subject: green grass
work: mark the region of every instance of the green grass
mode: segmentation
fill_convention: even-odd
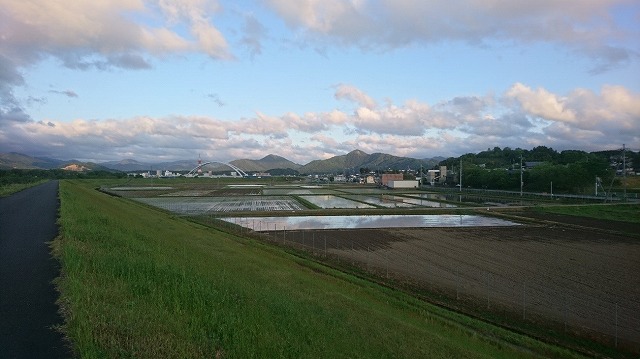
[[[567,215],[580,216],[598,219],[611,220],[635,223],[640,223],[640,204],[616,204],[614,205],[592,205],[570,206],[559,206],[539,207],[539,210],[550,213],[563,214]]]
[[[37,181],[28,183],[12,183],[0,185],[0,197],[5,197],[28,188],[36,186],[48,181],[46,180],[41,180]]]
[[[312,261],[290,255],[275,247],[208,228],[125,199],[112,197],[93,190],[88,183],[63,181],[60,186],[61,208],[61,235],[53,244],[54,253],[62,263],[62,276],[56,281],[61,294],[60,303],[66,320],[63,329],[72,342],[76,353],[82,358],[196,358],[200,357],[251,358],[464,358],[576,357],[576,354],[422,302],[410,296],[334,270]]]

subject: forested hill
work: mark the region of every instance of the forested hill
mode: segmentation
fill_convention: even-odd
[[[604,161],[607,163],[622,159],[622,149],[616,150],[593,152],[588,152],[577,150],[567,150],[559,152],[551,148],[544,146],[539,146],[529,150],[517,148],[516,149],[495,147],[475,154],[469,153],[456,158],[452,157],[440,162],[440,165],[446,165],[451,168],[459,165],[461,158],[464,163],[478,165],[487,169],[506,168],[504,169],[516,168],[519,164],[522,157],[522,162],[545,162],[549,164],[560,165],[566,165],[586,161]],[[626,158],[629,163],[640,164],[640,152],[626,150]]]
[[[587,152],[576,150],[568,150],[559,152],[547,147],[539,146],[530,150],[503,148],[496,147],[476,154],[469,153],[457,158],[450,158],[439,163],[445,165],[455,173],[459,174],[458,170],[462,163],[464,187],[506,190],[520,190],[520,180],[522,175],[523,191],[542,192],[548,191],[576,193],[593,193],[596,181],[602,189],[619,184],[624,165],[628,174],[636,173],[640,164],[640,153],[628,150],[624,151],[624,162],[622,149],[613,151]],[[457,178],[447,179],[448,184],[457,183]],[[520,167],[521,159],[525,170],[521,174]]]

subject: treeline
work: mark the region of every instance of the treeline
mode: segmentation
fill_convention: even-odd
[[[605,151],[588,153],[583,151],[571,150],[559,152],[544,146],[538,146],[531,150],[504,148],[497,147],[475,154],[469,153],[457,158],[450,158],[439,163],[458,173],[462,161],[462,181],[464,187],[506,190],[520,190],[520,168],[521,160],[524,169],[522,173],[523,191],[542,192],[549,192],[553,187],[553,192],[592,193],[596,182],[596,178],[600,179],[603,187],[607,188],[611,183],[615,184],[619,181],[615,178],[616,170],[622,171],[622,151]],[[640,163],[640,152],[625,151],[627,168],[634,163]],[[450,182],[458,182],[459,178],[451,178]]]
[[[127,174],[122,172],[113,172],[100,170],[94,171],[78,172],[59,169],[52,169],[48,170],[42,169],[10,169],[8,170],[0,170],[0,185],[15,183],[30,183],[39,181],[45,179],[86,179],[109,178],[123,178],[127,176]]]

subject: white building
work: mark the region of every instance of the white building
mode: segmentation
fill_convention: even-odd
[[[393,181],[389,181],[387,185],[388,187],[393,189],[396,188],[418,188],[418,185],[419,181],[417,180],[397,180]]]

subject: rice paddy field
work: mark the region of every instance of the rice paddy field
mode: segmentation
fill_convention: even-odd
[[[298,358],[338,357],[351,358],[575,358],[584,356],[578,352],[527,336],[424,301],[410,294],[332,267],[261,240],[196,223],[186,217],[152,207],[144,203],[95,191],[91,182],[63,181],[60,186],[60,236],[53,244],[54,253],[61,263],[63,275],[56,281],[61,294],[60,303],[66,322],[62,329],[73,344],[75,355],[85,358],[263,358],[267,357]]]
[[[640,215],[639,204],[610,206],[598,204],[578,206],[514,197],[493,197],[474,194],[442,193],[415,190],[393,191],[375,187],[342,185],[312,186],[293,184],[281,186],[257,185],[241,187],[187,183],[154,190],[127,185],[126,191],[116,185],[102,186],[103,191],[147,205],[241,238],[249,238],[344,273],[405,292],[419,301],[433,303],[567,348],[576,355],[616,357],[634,357],[640,353],[640,282],[636,274],[640,264],[640,229],[635,221],[617,220]],[[606,212],[606,219],[584,219],[583,213],[594,218]]]

